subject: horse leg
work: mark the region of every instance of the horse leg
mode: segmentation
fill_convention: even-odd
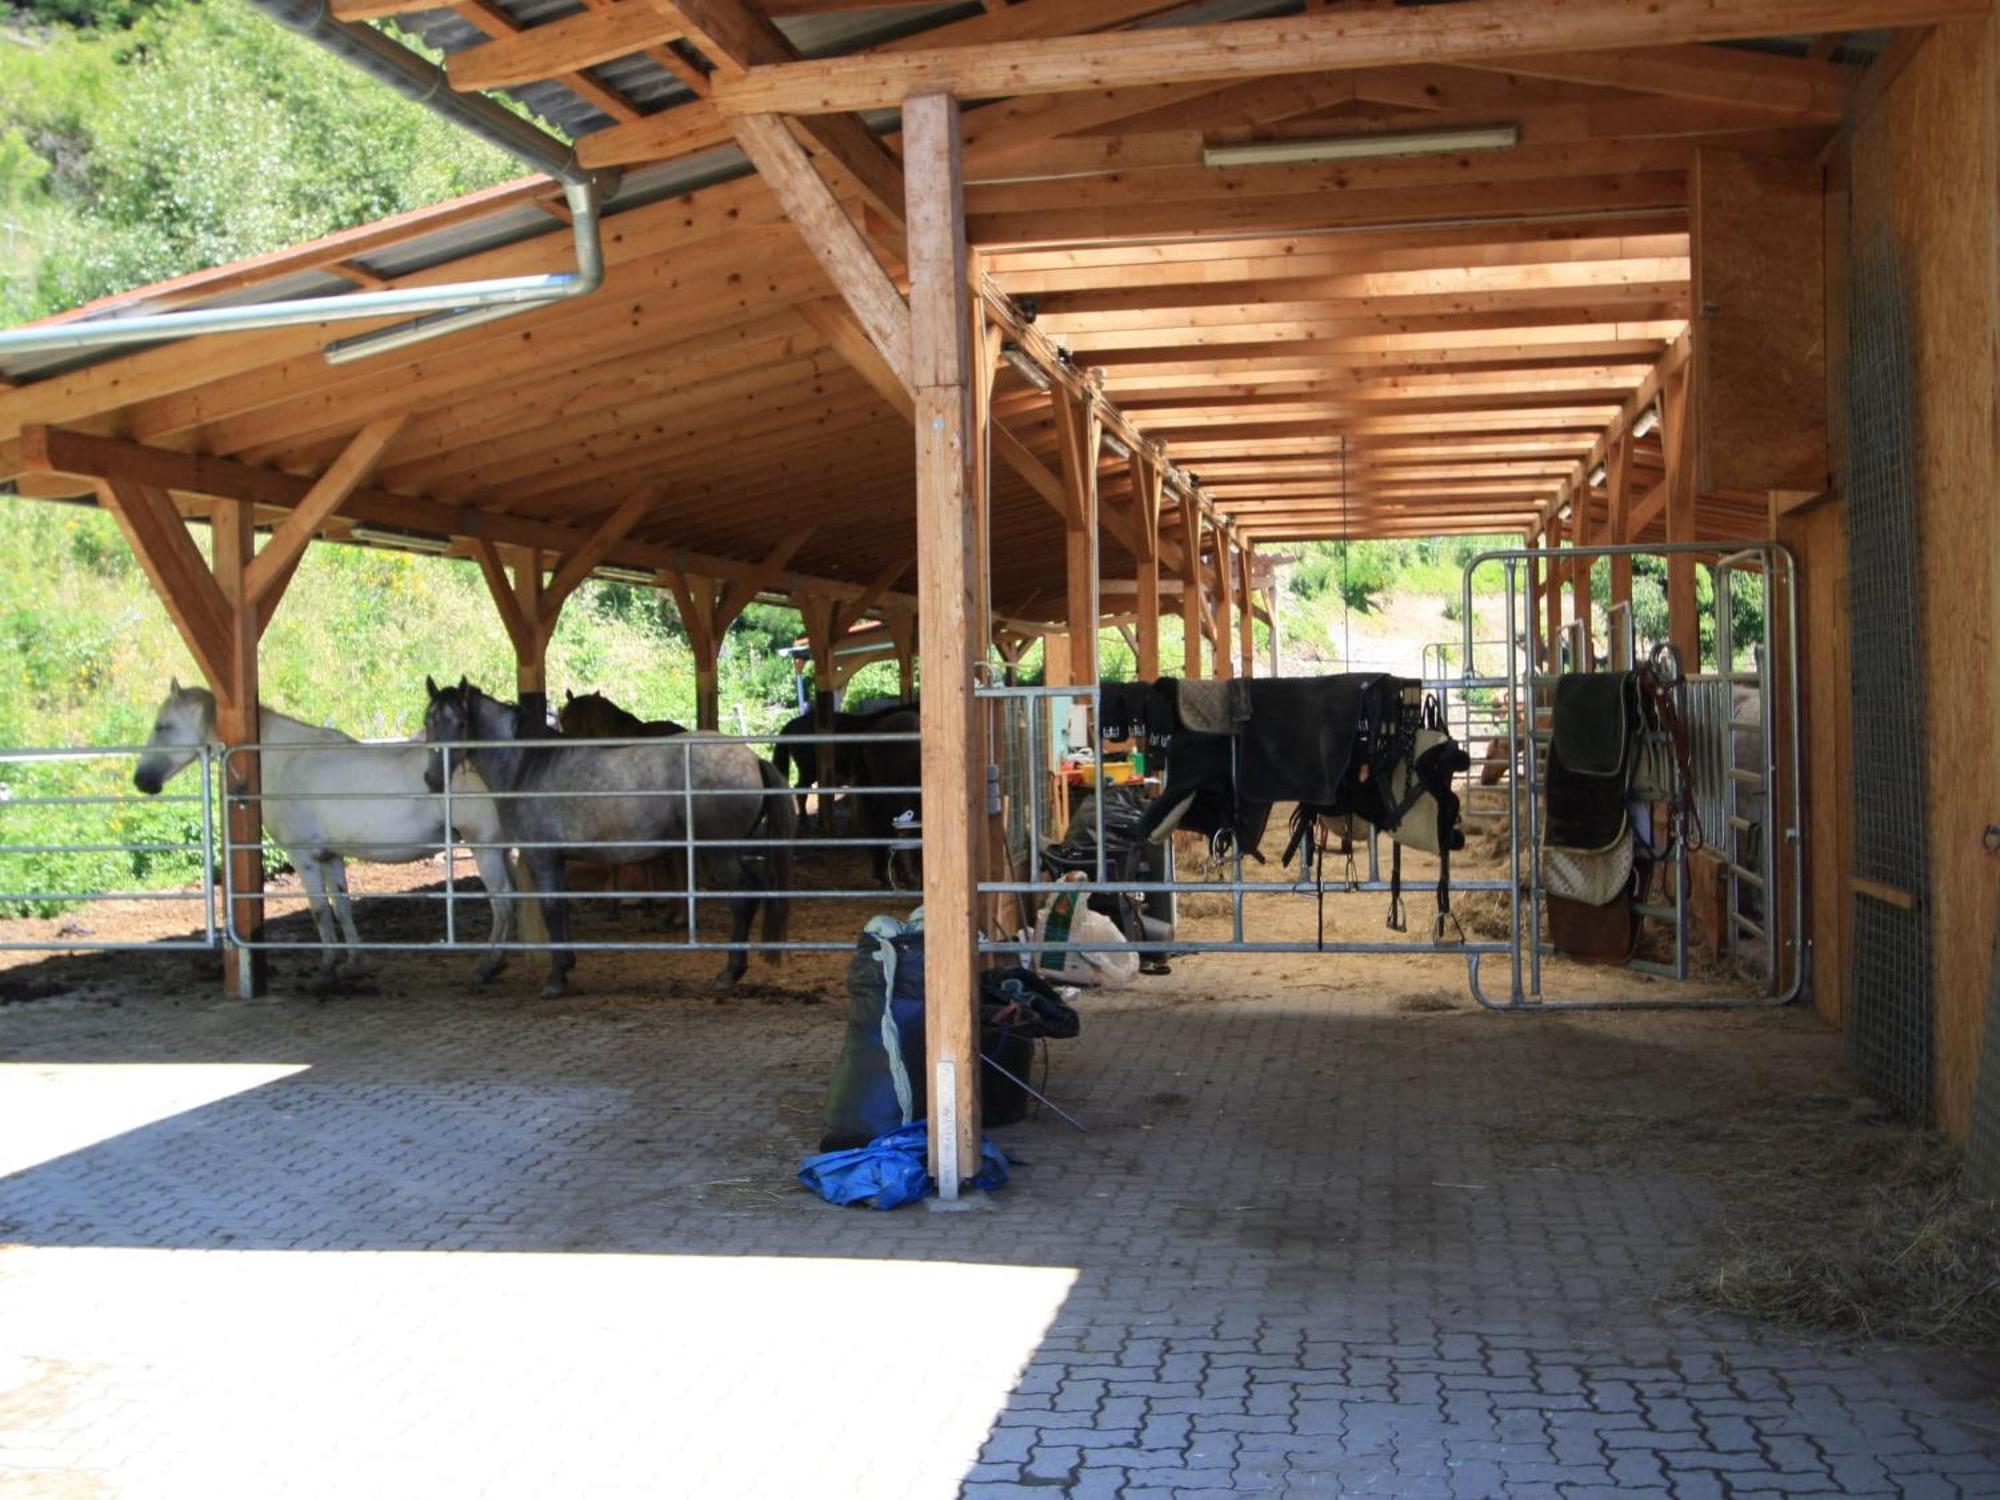
[[[731,919],[730,949],[726,954],[723,968],[712,982],[712,990],[726,993],[741,979],[747,968],[748,952],[747,944],[758,902],[756,898],[731,897],[728,902]],[[744,890],[750,877],[744,860],[734,850],[717,850],[703,856],[702,867],[712,884],[719,884],[723,889]]]
[[[858,819],[863,837],[870,841],[869,850],[872,872],[878,885],[886,889],[895,889],[894,870],[891,847],[887,841],[893,834],[893,820],[889,817],[880,797],[869,795],[859,798],[862,805]]]
[[[497,848],[483,848],[474,851],[475,860],[490,899],[492,919],[488,953],[475,970],[475,980],[480,983],[488,982],[504,968],[509,956],[501,946],[511,938],[513,922],[510,878],[508,874],[505,851]]]
[[[568,976],[575,964],[575,953],[560,945],[568,943],[570,927],[570,903],[561,897],[565,889],[563,862],[559,850],[545,848],[522,851],[537,890],[543,894],[544,921],[551,945],[549,976],[541,992],[543,998],[558,998],[564,993]]]
[[[368,971],[365,955],[360,946],[361,941],[353,916],[344,860],[336,857],[327,862],[326,881],[332,896],[332,901],[349,949],[346,961],[347,974],[351,979],[360,977]]]
[[[310,854],[294,860],[322,946],[321,960],[316,974],[309,986],[314,993],[322,992],[332,984],[338,964],[338,941],[333,914],[325,892],[323,868],[320,861]]]

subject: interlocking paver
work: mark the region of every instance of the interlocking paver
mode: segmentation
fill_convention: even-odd
[[[1519,1094],[1641,1076],[1550,1031],[1544,1053],[1488,1053],[1484,1018],[1389,1018],[1334,995],[1231,1004],[1221,961],[1186,962],[1168,995],[1086,999],[1084,1037],[1053,1051],[1050,1086],[1093,1126],[1081,1136],[1044,1117],[1003,1134],[1027,1163],[986,1214],[832,1211],[793,1188],[841,1021],[834,1008],[594,994],[555,1005],[400,995],[251,1007],[128,996],[122,1009],[45,1005],[0,1013],[0,1054],[15,1066],[191,1069],[187,1102],[1,1181],[0,1340],[0,1484],[93,1487],[111,1496],[401,1494],[945,1497],[1439,1496],[1447,1500],[1992,1493],[2000,1478],[1991,1424],[1903,1356],[1772,1335],[1649,1302],[1715,1212],[1696,1183],[1553,1161],[1496,1131]]]

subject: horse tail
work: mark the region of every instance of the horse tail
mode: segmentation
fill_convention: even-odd
[[[798,828],[798,813],[789,777],[771,763],[758,758],[760,776],[768,792],[764,799],[760,836],[770,842],[770,893],[764,900],[763,939],[768,945],[782,942],[787,935],[791,900],[778,892],[789,892],[793,883],[794,842]],[[781,954],[774,948],[766,948],[764,956],[768,962],[777,962]]]

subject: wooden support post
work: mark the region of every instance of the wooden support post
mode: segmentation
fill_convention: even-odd
[[[222,782],[228,794],[224,825],[228,834],[230,891],[229,930],[242,940],[261,940],[264,921],[260,755],[236,750],[260,740],[258,600],[249,592],[246,575],[255,555],[254,506],[242,501],[216,500],[210,509],[214,577],[229,610],[228,667],[224,680],[215,684],[217,729],[226,753]],[[264,990],[265,954],[232,946],[225,949],[225,983],[239,999],[252,999]]]
[[[1135,562],[1136,634],[1136,675],[1140,681],[1152,681],[1160,676],[1159,634],[1160,630],[1159,532],[1163,463],[1157,454],[1134,448],[1131,469],[1136,514],[1134,521],[1139,542]]]
[[[1661,397],[1661,432],[1666,464],[1666,538],[1669,544],[1696,540],[1696,499],[1692,388],[1694,363],[1690,360],[1668,382]],[[1669,638],[1681,655],[1685,670],[1691,674],[1701,670],[1699,619],[1696,606],[1695,559],[1687,554],[1669,554],[1667,595]]]
[[[1214,645],[1215,676],[1219,679],[1230,679],[1235,675],[1236,661],[1231,639],[1232,633],[1236,569],[1231,530],[1218,522],[1215,531],[1218,608],[1216,633]]]
[[[811,537],[811,527],[784,537],[752,571],[727,581],[697,576],[680,567],[665,570],[661,576],[673,594],[695,659],[698,728],[711,731],[719,729],[719,653],[722,640],[743,610],[763,592]]]
[[[1102,433],[1102,416],[1090,394],[1076,395],[1059,385],[1052,391],[1064,486],[1068,505],[1066,517],[1066,562],[1067,616],[1072,684],[1082,686],[1098,681],[1099,576],[1098,465]]]
[[[520,549],[513,564],[513,586],[517,607],[528,626],[525,638],[527,650],[517,649],[517,687],[524,724],[538,726],[543,723],[546,709],[546,652],[554,621],[543,621],[543,556],[538,549]]]
[[[1591,565],[1589,559],[1573,557],[1570,561],[1570,579],[1572,595],[1572,612],[1580,627],[1581,660],[1576,664],[1579,671],[1589,671],[1593,662]],[[1589,488],[1587,484],[1576,490],[1572,503],[1569,533],[1573,548],[1583,548],[1589,544]]]
[[[1608,514],[1606,538],[1611,544],[1622,545],[1631,543],[1631,438],[1621,435],[1610,447],[1606,460]],[[1611,559],[1609,596],[1611,604],[1630,607],[1632,596],[1633,566],[1629,555]],[[1628,613],[1621,623],[1611,627],[1615,636],[1632,629]]]
[[[899,610],[888,615],[887,620],[898,663],[898,694],[901,701],[910,702],[916,699],[917,692],[916,681],[917,619],[914,611]]]
[[[836,655],[840,626],[839,611],[834,601],[819,595],[798,595],[796,599],[813,667],[812,715],[815,735],[831,735],[840,684]],[[818,785],[824,788],[838,785],[836,746],[830,739],[821,739],[813,746]],[[823,791],[817,798],[816,816],[822,834],[832,832],[832,795]]]
[[[668,580],[684,630],[688,637],[695,667],[697,729],[713,731],[719,728],[719,689],[718,674],[719,634],[715,624],[721,586],[716,580],[690,575],[681,571],[669,571]]]
[[[1538,555],[1529,557],[1526,563],[1527,601],[1526,617],[1521,627],[1527,642],[1526,658],[1530,670],[1538,667],[1543,659],[1537,645],[1542,613],[1541,566],[1543,561]],[[1539,533],[1527,532],[1522,535],[1521,541],[1523,548],[1538,548],[1540,544]]]
[[[1241,632],[1240,645],[1240,675],[1246,679],[1254,676],[1255,638],[1255,605],[1253,589],[1253,543],[1246,538],[1237,549],[1240,569],[1238,590]]]
[[[909,360],[915,404],[920,643],[926,678],[923,724],[926,1063],[931,1121],[940,1119],[947,1084],[955,1130],[948,1140],[934,1127],[930,1140],[932,1172],[943,1181],[967,1181],[978,1171],[982,1130],[978,1084],[976,907],[985,778],[974,696],[974,671],[991,633],[979,612],[976,452],[970,301],[960,148],[960,110],[950,95],[926,94],[905,100],[902,113],[910,274]]]
[[[1203,571],[1201,562],[1203,530],[1198,501],[1190,494],[1181,498],[1181,513],[1183,525],[1182,592],[1181,596],[1184,636],[1182,676],[1189,679],[1199,679],[1202,675],[1203,620],[1205,612]]]
[[[1545,634],[1546,666],[1551,673],[1561,670],[1562,603],[1557,549],[1559,538],[1559,522],[1551,516],[1542,534],[1542,545],[1546,552],[1543,577],[1543,595],[1546,615]]]
[[[558,599],[553,610],[544,608],[542,555],[537,549],[510,549],[507,557],[485,539],[474,539],[473,552],[516,655],[516,689],[527,734],[539,733],[546,720],[546,651],[561,604]]]

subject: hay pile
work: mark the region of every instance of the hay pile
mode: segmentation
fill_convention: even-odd
[[[1799,1331],[1926,1345],[1985,1354],[2000,1353],[2000,1204],[1969,1197],[1961,1187],[1958,1152],[1939,1136],[1898,1123],[1867,1098],[1844,1091],[1805,1092],[1779,1082],[1690,1069],[1682,1074],[1679,1106],[1666,1112],[1637,1097],[1630,1107],[1588,1111],[1537,1101],[1501,1128],[1531,1154],[1574,1153],[1603,1171],[1670,1174],[1699,1181],[1723,1210],[1717,1233],[1691,1262],[1677,1268],[1662,1295],[1665,1301]]]
[[[1792,1138],[1805,1159],[1790,1170],[1745,1170],[1723,1180],[1731,1209],[1722,1244],[1710,1263],[1687,1275],[1675,1291],[1691,1303],[1723,1313],[1792,1328],[1990,1353],[2000,1350],[2000,1205],[1968,1196],[1962,1188],[1957,1152],[1935,1136],[1891,1129],[1884,1138],[1845,1152],[1820,1155],[1811,1139]]]

